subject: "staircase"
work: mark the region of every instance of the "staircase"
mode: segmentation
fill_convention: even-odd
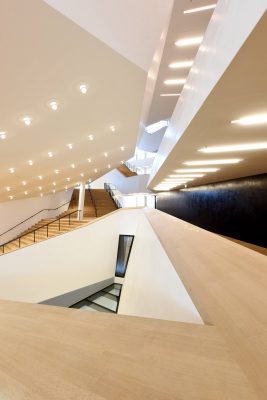
[[[97,212],[97,217],[99,217],[107,214],[111,212],[116,210],[117,208],[108,192],[104,189],[91,189],[92,198],[93,198]]]
[[[121,163],[121,165],[117,167],[117,170],[121,173],[126,177],[130,177],[138,175],[137,174],[136,172],[131,170],[124,162],[122,165]]]
[[[115,283],[111,285],[77,303],[70,307],[73,308],[80,309],[86,311],[92,312],[99,311],[97,312],[117,313],[120,299],[120,295],[122,286],[123,285]]]

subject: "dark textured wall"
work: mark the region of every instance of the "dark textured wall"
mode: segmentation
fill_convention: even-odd
[[[184,190],[161,193],[157,196],[157,208],[160,210],[211,231],[217,233],[241,240],[261,246],[267,247],[267,174],[260,175],[237,179]]]

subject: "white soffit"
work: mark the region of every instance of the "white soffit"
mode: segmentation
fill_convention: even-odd
[[[0,182],[0,201],[6,201],[12,195],[15,199],[25,197],[26,190],[29,197],[61,190],[66,186],[71,187],[81,180],[95,179],[109,171],[108,165],[114,168],[133,155],[137,137],[146,78],[146,72],[74,23],[41,0],[10,0],[0,4],[0,50],[1,54],[0,95],[0,132],[6,132],[6,139],[0,139],[0,157],[1,161]],[[53,99],[60,101],[58,111],[52,111],[48,106],[48,102]],[[26,115],[32,116],[32,124],[26,127],[20,119]],[[84,96],[79,90],[79,83],[88,83],[88,92]],[[91,133],[95,137],[92,142],[88,137]],[[50,158],[47,152],[52,152],[54,156]],[[114,133],[109,127],[115,126]],[[33,160],[33,165],[28,164],[29,160]],[[10,168],[14,168],[14,173],[10,173]],[[67,146],[72,143],[72,150]],[[37,176],[43,177],[41,182]]]
[[[173,0],[43,0],[48,4],[53,7],[87,31],[105,43],[126,58],[146,71],[149,69],[164,26],[173,3]]]
[[[266,151],[242,152],[215,154],[204,154],[197,151],[201,147],[266,141],[266,124],[248,128],[231,124],[231,120],[237,119],[245,115],[266,112],[266,80],[267,58],[264,51],[267,24],[266,5],[266,0],[256,0],[252,2],[220,0],[214,13],[195,61],[194,66],[190,73],[186,84],[179,99],[155,160],[150,178],[149,187],[153,188],[176,169],[187,168],[182,162],[193,160],[236,158],[245,159],[237,165],[223,166],[219,172],[207,174],[203,177],[187,183],[188,187],[234,178],[266,172],[267,168],[266,159]]]

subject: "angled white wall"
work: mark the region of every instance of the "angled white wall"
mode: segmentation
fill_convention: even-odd
[[[14,200],[0,203],[0,235],[11,228],[40,211],[44,209],[53,209],[61,206],[60,210],[48,212],[44,211],[36,216],[27,221],[11,231],[1,236],[0,237],[0,244],[4,243],[12,239],[42,219],[47,218],[52,218],[68,209],[68,203],[66,206],[62,206],[65,203],[70,201],[73,190],[69,189],[68,191],[64,191],[41,197],[34,197],[21,200]]]
[[[104,183],[110,183],[114,185],[120,192],[125,194],[136,193],[147,193],[148,191],[146,187],[148,181],[149,175],[146,174],[142,175],[138,175],[130,177],[126,177],[122,174],[116,169],[115,169],[97,179],[89,185],[93,189],[104,189]]]

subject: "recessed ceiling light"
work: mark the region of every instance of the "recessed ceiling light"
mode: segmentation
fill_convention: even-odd
[[[162,120],[147,126],[145,129],[146,132],[150,134],[152,134],[162,129],[163,128],[168,126],[168,121],[166,120]]]
[[[116,132],[114,131],[116,130],[114,125],[112,125],[111,127],[110,125],[110,129],[112,132]]]
[[[111,165],[109,164],[107,166],[109,170],[111,167]]]
[[[24,194],[27,195],[28,195],[28,191],[24,191]]]
[[[9,197],[10,200],[13,200],[14,197],[11,195]]]
[[[71,181],[70,180],[69,176],[68,178],[66,178],[67,181]]]
[[[42,186],[38,186],[38,188],[41,192],[42,189]]]
[[[52,152],[48,152],[48,157],[52,158],[53,157],[53,153]]]
[[[185,83],[186,81],[186,79],[167,79],[169,80],[165,80],[164,83],[166,85],[180,85]]]
[[[32,121],[32,118],[29,116],[24,116],[22,119],[22,120],[26,126],[27,126],[31,125]]]
[[[159,95],[162,97],[176,97],[180,96],[180,93],[168,93],[164,94],[164,93]]]
[[[92,181],[90,178],[88,182],[91,183]]]
[[[9,191],[12,189],[10,187],[6,187],[6,191],[10,192]]]
[[[38,179],[41,180],[44,178],[40,175],[39,177],[38,175]]]
[[[84,84],[81,84],[79,85],[79,89],[82,94],[86,94],[88,90],[88,86],[87,85],[83,83]]]
[[[68,189],[68,186],[65,186],[65,191],[69,190]]]
[[[214,9],[216,8],[216,4],[212,4],[210,5],[205,6],[189,9],[184,11],[183,13],[186,14],[194,13],[199,12],[205,11],[209,10]]]
[[[195,179],[193,178],[177,178],[177,175],[174,175],[172,174],[168,176],[173,179],[166,178],[165,180],[181,181],[192,181]]]
[[[182,47],[196,45],[200,44],[202,42],[203,38],[202,36],[195,36],[197,37],[192,37],[188,38],[180,39],[175,42],[175,45],[179,47]]]
[[[57,190],[53,189],[52,192],[55,193],[56,191]]]
[[[121,151],[124,151],[126,149],[124,148],[126,147],[122,146],[120,147]]]
[[[198,150],[199,152],[208,153],[217,153],[232,152],[245,151],[262,150],[267,149],[267,142],[263,142],[259,143],[250,143],[231,145],[215,146],[205,147]]]
[[[105,157],[108,157],[108,153],[106,151],[104,154]]]
[[[26,181],[22,181],[22,185],[25,186],[26,186],[27,182],[26,184]]]
[[[265,114],[252,115],[246,116],[242,118],[235,120],[231,121],[232,124],[249,125],[254,125],[263,124],[267,123],[267,113],[263,113]]]
[[[193,168],[189,169],[179,169],[175,170],[175,172],[180,173],[199,173],[212,172],[216,172],[220,169],[218,168]]]
[[[73,168],[75,168],[75,164],[71,164],[71,168],[75,169]]]
[[[55,174],[59,174],[59,170],[55,170]]]
[[[121,164],[124,164],[124,162],[125,161],[121,160]]]
[[[40,193],[40,197],[43,197],[43,193]]]
[[[176,177],[185,178],[195,178],[202,177],[205,175],[203,174],[180,174],[178,175],[177,173]]]
[[[90,164],[91,162],[91,158],[89,158],[87,159]]]
[[[6,135],[7,137],[6,132],[2,131],[0,133],[0,139],[4,140],[5,138],[6,140]]]
[[[203,160],[189,161],[182,163],[185,165],[191,166],[214,165],[234,164],[238,163],[242,161],[242,159],[215,159],[213,160]]]
[[[84,173],[80,173],[80,176],[83,177],[84,177]]]
[[[68,145],[67,143],[67,146],[69,149],[73,149],[73,144],[69,143]]]
[[[99,171],[95,168],[94,171],[96,173]]]
[[[90,134],[91,135],[88,135],[89,140],[92,141],[94,140],[94,135]]]
[[[13,168],[9,168],[9,172],[12,173],[16,172],[15,171],[15,169]]]
[[[56,100],[52,100],[49,102],[49,106],[53,111],[57,111],[58,109],[58,102]]]
[[[29,160],[28,163],[31,167],[33,164],[33,160]]]
[[[54,185],[52,186],[56,186],[56,182],[51,183]]]
[[[178,69],[190,67],[193,65],[193,61],[189,60],[191,61],[183,61],[177,62],[173,62],[169,64],[169,68],[174,69]]]

